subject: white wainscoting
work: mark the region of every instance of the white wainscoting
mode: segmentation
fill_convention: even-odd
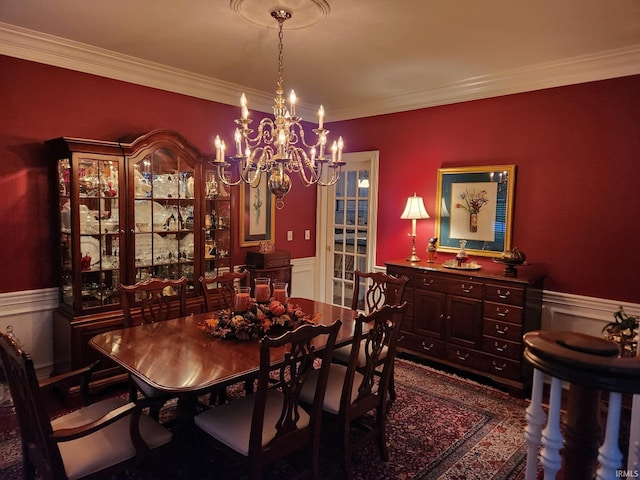
[[[58,292],[56,288],[6,293],[0,294],[0,331],[5,332],[8,325],[12,325],[15,333],[32,357],[39,374],[46,377],[53,369],[52,322],[52,312],[58,305]],[[544,291],[543,298],[542,329],[578,331],[596,336],[600,336],[603,325],[613,320],[613,313],[622,305],[629,315],[640,315],[640,304],[635,304],[549,291]],[[311,298],[315,299],[317,290],[314,284],[315,258],[310,258],[292,259],[292,283],[291,296]]]
[[[543,291],[543,309],[541,323],[542,329],[546,329],[576,331],[595,336],[600,336],[604,325],[614,320],[613,314],[622,306],[627,314],[635,316],[640,315],[640,304],[636,304],[550,291]]]
[[[290,295],[293,297],[299,297],[315,299],[317,290],[315,287],[314,281],[315,258],[313,257],[292,259],[292,282]]]
[[[4,333],[9,325],[13,326],[13,332],[23,345],[25,349],[31,356],[39,376],[47,376],[53,369],[52,313],[59,306],[59,291],[56,287],[46,289],[4,293],[0,293],[0,330]]]

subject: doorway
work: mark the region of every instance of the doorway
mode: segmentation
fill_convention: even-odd
[[[346,162],[339,180],[334,186],[318,189],[317,244],[316,249],[318,253],[315,283],[318,287],[318,299],[324,302],[347,307],[352,305],[354,270],[373,271],[375,264],[375,252],[377,225],[378,151],[345,153],[342,159]]]

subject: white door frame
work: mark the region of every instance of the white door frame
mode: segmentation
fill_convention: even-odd
[[[335,187],[317,187],[316,241],[316,254],[314,284],[314,299],[328,303],[332,303],[331,292],[327,292],[327,277],[332,274],[328,270],[329,261],[333,254],[333,246],[334,242],[333,235],[334,214],[333,209]],[[369,169],[369,205],[368,220],[367,263],[368,271],[373,271],[375,263],[377,228],[378,194],[379,160],[379,151],[367,151],[363,152],[343,153],[343,160],[348,164],[367,162]]]

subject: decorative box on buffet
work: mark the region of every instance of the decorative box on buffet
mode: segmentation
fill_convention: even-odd
[[[248,251],[246,262],[248,268],[271,268],[290,265],[291,255],[289,251],[281,250],[275,250],[269,253],[264,253],[257,251]]]

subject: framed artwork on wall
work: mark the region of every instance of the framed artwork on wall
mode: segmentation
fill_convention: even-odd
[[[256,246],[261,242],[274,240],[275,224],[275,203],[267,185],[266,173],[262,173],[263,177],[258,186],[254,188],[247,184],[243,183],[240,186],[240,246]]]
[[[515,165],[493,165],[489,166],[443,168],[438,169],[436,215],[436,234],[438,238],[437,251],[456,252],[460,249],[460,240],[467,240],[466,249],[469,254],[497,257],[511,248],[512,222],[515,185]]]

